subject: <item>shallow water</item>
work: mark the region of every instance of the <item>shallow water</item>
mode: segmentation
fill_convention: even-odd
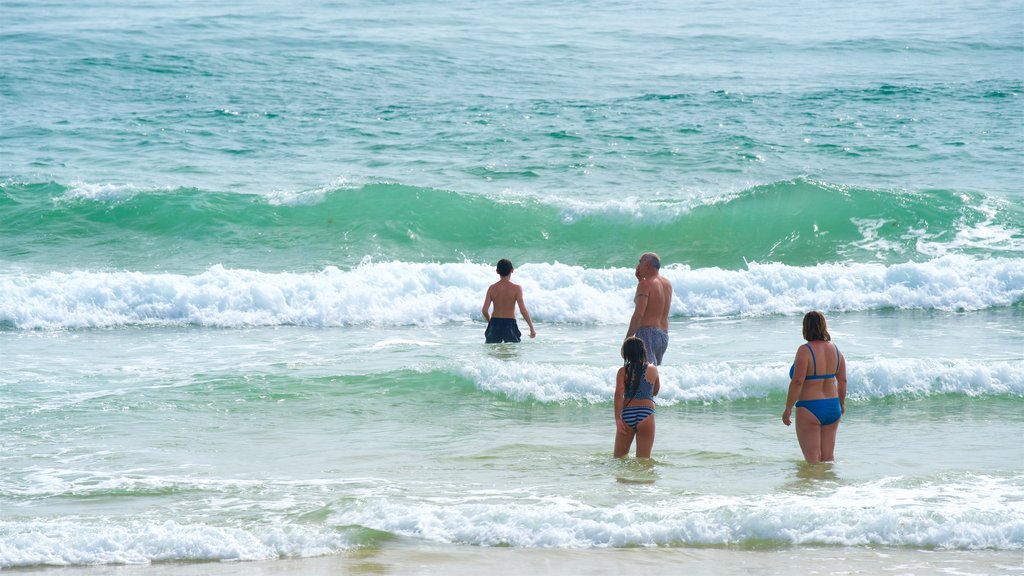
[[[620,327],[540,326],[537,341],[486,347],[477,338],[483,325],[446,326],[442,329],[178,328],[2,333],[13,368],[0,380],[5,390],[5,523],[10,535],[31,527],[68,546],[65,557],[104,557],[83,534],[96,529],[114,539],[131,531],[146,534],[136,545],[110,553],[110,560],[140,561],[155,547],[174,549],[209,532],[230,543],[227,559],[343,551],[357,545],[388,548],[388,533],[441,543],[536,547],[725,546],[754,549],[800,545],[878,545],[965,549],[1016,549],[1022,517],[1019,442],[1006,429],[1020,424],[1021,360],[1012,353],[1024,340],[1017,315],[990,311],[968,314],[903,312],[851,313],[835,317],[836,336],[850,364],[850,400],[840,431],[837,463],[811,466],[801,462],[793,431],[780,424],[787,354],[799,342],[782,336],[795,319],[717,320],[672,323],[653,462],[611,459],[614,337]],[[882,325],[890,341],[925,342],[926,346],[877,346]],[[946,360],[962,339],[975,343],[956,360]]]

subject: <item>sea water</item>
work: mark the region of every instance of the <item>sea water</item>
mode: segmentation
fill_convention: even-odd
[[[891,553],[935,551],[982,572],[1020,571],[1024,536],[1024,193],[1021,189],[1024,69],[1023,8],[999,2],[756,3],[463,2],[155,3],[54,1],[0,3],[0,568],[301,559],[450,554],[450,574],[485,558],[517,574],[533,562],[500,550],[584,552],[579,566],[629,566],[633,548],[662,550],[645,559],[668,571],[711,549],[722,573],[746,573],[746,553],[878,555],[866,565],[877,572]],[[612,459],[614,377],[632,305],[637,257],[657,251],[675,288],[652,460]],[[849,394],[834,464],[807,465],[781,416],[804,311],[821,309],[848,364]],[[480,306],[502,257],[511,258],[539,335],[518,345],[484,346]]]

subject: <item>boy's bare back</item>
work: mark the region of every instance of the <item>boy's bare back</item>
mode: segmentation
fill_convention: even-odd
[[[530,329],[530,338],[534,338],[537,334],[524,302],[522,287],[510,281],[514,268],[509,260],[501,259],[495,268],[501,279],[488,287],[482,311],[482,315],[488,323],[488,328],[485,334],[488,343],[494,343],[507,341],[519,342],[520,333],[515,321],[515,310],[517,306]],[[501,324],[503,327],[494,327],[495,323]]]
[[[493,310],[492,317],[499,318],[515,318],[515,309],[517,304],[522,298],[522,290],[521,286],[511,282],[508,278],[503,278],[489,287],[487,293],[488,300],[493,303]]]

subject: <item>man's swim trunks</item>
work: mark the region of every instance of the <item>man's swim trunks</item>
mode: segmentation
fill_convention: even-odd
[[[517,342],[521,342],[521,334],[517,322],[514,318],[496,318],[492,317],[488,323],[485,333],[485,337],[486,343],[494,343]]]
[[[635,336],[643,341],[645,345],[647,357],[647,361],[656,365],[660,365],[668,344],[668,334],[657,327],[652,326],[640,327],[635,333]]]

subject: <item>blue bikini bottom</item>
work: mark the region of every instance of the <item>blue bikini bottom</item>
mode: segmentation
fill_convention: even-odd
[[[837,422],[842,416],[842,411],[838,397],[830,398],[810,400],[804,400],[796,402],[795,406],[805,408],[811,412],[818,420],[821,425],[826,426]]]

